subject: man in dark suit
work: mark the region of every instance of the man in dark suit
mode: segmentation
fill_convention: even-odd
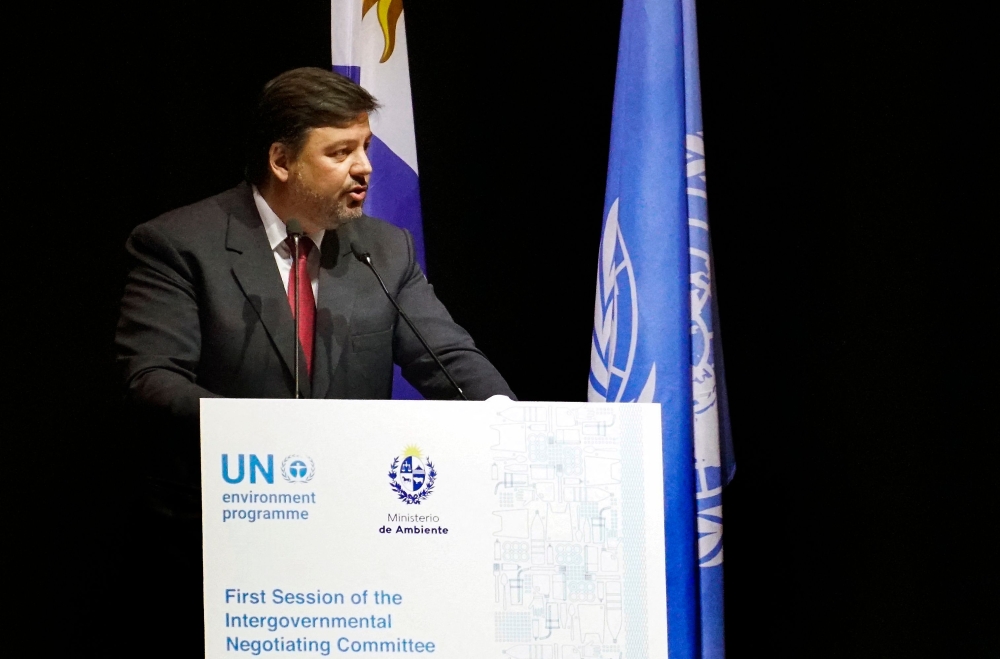
[[[312,251],[306,258],[312,292],[303,283],[301,294],[315,292],[313,329],[314,351],[301,362],[303,398],[388,398],[391,392],[392,362],[401,364],[403,375],[427,398],[455,398],[453,388],[385,297],[373,273],[351,255],[352,240],[371,254],[391,293],[418,326],[471,400],[511,393],[507,385],[437,299],[416,263],[412,237],[406,231],[362,214],[371,168],[366,153],[371,137],[367,115],[377,107],[370,94],[344,77],[318,69],[298,69],[279,76],[265,87],[255,117],[248,170],[250,182],[137,227],[127,243],[132,265],[127,283],[117,335],[118,354],[130,399],[182,418],[197,419],[199,399],[212,396],[274,398],[294,396],[293,362],[294,317],[289,292],[291,250],[284,242],[287,220],[297,218],[306,234],[301,243]],[[290,262],[283,272],[281,259]]]
[[[136,228],[126,244],[131,261],[116,337],[117,356],[144,448],[157,458],[150,461],[153,505],[169,521],[152,524],[165,586],[193,575],[198,558],[189,551],[200,507],[197,425],[201,397],[289,398],[295,395],[294,318],[299,313],[301,349],[300,391],[305,398],[389,398],[394,361],[401,366],[403,376],[427,398],[456,398],[453,387],[386,298],[374,274],[352,254],[352,243],[369,252],[389,291],[416,324],[470,400],[512,394],[504,380],[442,306],[416,263],[413,240],[408,232],[362,214],[371,167],[366,154],[371,137],[367,115],[378,108],[375,99],[352,81],[322,69],[295,69],[266,84],[257,106],[248,143],[248,181],[216,196],[166,214]],[[290,241],[286,224],[294,217],[304,230],[297,249]]]

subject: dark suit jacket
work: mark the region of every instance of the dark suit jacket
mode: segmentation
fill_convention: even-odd
[[[115,340],[128,398],[146,412],[141,427],[150,428],[149,416],[177,429],[161,440],[171,445],[183,434],[187,457],[180,480],[196,483],[197,451],[196,432],[200,397],[293,398],[294,323],[281,279],[249,185],[245,184],[138,226],[127,241],[131,261]],[[390,398],[393,362],[400,364],[404,377],[427,398],[452,399],[456,394],[412,332],[401,322],[372,272],[354,258],[349,246],[352,238],[369,251],[388,288],[444,362],[470,399],[484,399],[497,393],[514,397],[504,380],[440,303],[416,262],[411,234],[377,219],[365,216],[324,237],[321,250],[312,379],[309,383],[303,360],[300,369],[304,398]]]

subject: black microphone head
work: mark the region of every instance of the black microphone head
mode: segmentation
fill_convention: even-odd
[[[362,262],[366,262],[370,255],[357,241],[351,239],[350,246],[351,250],[354,255],[358,260]]]
[[[301,223],[299,220],[293,218],[288,220],[286,224],[286,230],[288,234],[292,236],[296,235],[300,235],[300,236],[304,234]]]

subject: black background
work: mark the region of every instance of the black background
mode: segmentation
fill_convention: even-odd
[[[986,486],[995,430],[987,426],[991,332],[983,313],[996,303],[983,284],[996,273],[988,254],[987,217],[972,200],[986,186],[978,104],[968,92],[987,80],[978,70],[986,40],[975,35],[976,18],[929,5],[879,3],[698,3],[711,219],[738,470],[725,498],[728,655],[818,657],[990,656],[984,623],[994,609]],[[15,520],[8,576],[26,579],[21,604],[29,622],[58,603],[77,615],[61,629],[85,649],[108,618],[141,607],[144,594],[129,569],[136,562],[126,494],[142,467],[121,433],[111,342],[122,283],[123,241],[136,224],[234,185],[242,174],[240,139],[245,109],[266,79],[296,65],[329,66],[329,9],[324,1],[257,5],[176,1],[129,9],[98,2],[45,12],[10,29],[22,38],[8,82],[7,200],[8,228],[26,236],[8,243],[17,340],[11,342],[16,388],[27,402],[12,409],[3,451]],[[430,279],[457,320],[466,326],[522,399],[584,400],[621,4],[408,2],[406,15]]]

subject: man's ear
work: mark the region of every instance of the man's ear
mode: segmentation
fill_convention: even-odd
[[[271,172],[280,182],[284,183],[288,181],[290,176],[289,167],[293,158],[291,158],[288,147],[284,144],[279,142],[274,142],[269,149],[269,168]]]

